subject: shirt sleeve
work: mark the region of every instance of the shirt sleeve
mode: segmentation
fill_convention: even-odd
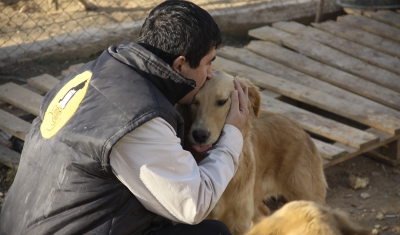
[[[243,144],[243,138],[241,133],[234,125],[225,124],[223,131],[225,132],[217,143],[208,153],[208,157],[197,164],[190,152],[183,150],[180,141],[172,127],[163,118],[155,118],[142,125],[126,135],[113,147],[110,157],[111,167],[118,178],[136,197],[148,210],[177,222],[191,224],[196,224],[205,219],[221,196],[237,169],[239,157]]]

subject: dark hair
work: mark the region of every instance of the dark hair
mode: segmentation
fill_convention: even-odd
[[[221,33],[216,23],[208,12],[191,2],[179,0],[170,0],[160,4],[151,11],[144,23],[140,32],[138,43],[171,65],[178,56],[185,56],[191,68],[197,68],[202,58],[207,55],[212,48],[218,46],[221,42]]]

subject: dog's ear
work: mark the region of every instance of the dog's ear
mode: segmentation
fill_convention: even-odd
[[[176,109],[180,114],[184,120],[185,124],[185,135],[189,129],[192,123],[191,118],[190,112],[189,105],[177,104],[175,104],[175,107]]]
[[[255,115],[256,116],[258,117],[259,116],[259,112],[261,108],[261,95],[258,87],[254,85],[251,81],[246,78],[240,77],[241,76],[236,76],[237,79],[242,87],[242,88],[247,87],[248,87],[249,104]]]

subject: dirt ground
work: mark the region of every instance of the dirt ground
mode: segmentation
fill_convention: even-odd
[[[353,217],[360,221],[364,224],[373,227],[377,227],[380,235],[393,234],[400,234],[400,166],[395,167],[384,164],[362,155],[326,169],[325,174],[328,182],[329,188],[327,196],[327,204],[332,207],[342,209],[348,212]],[[369,183],[365,188],[355,190],[350,187],[350,175],[369,179]],[[362,196],[367,197],[365,200]]]

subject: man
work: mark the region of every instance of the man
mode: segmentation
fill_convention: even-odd
[[[243,91],[239,84],[235,82],[237,90],[232,93],[232,105],[223,130],[229,134],[224,135],[215,147],[208,151],[209,156],[197,165],[191,154],[182,149],[181,142],[183,135],[183,120],[174,107],[174,103],[189,104],[205,81],[212,78],[211,65],[221,38],[218,27],[209,14],[195,4],[185,1],[165,1],[152,11],[142,27],[138,43],[124,42],[117,47],[112,46],[97,59],[86,64],[70,75],[46,95],[41,106],[41,113],[34,121],[26,140],[16,178],[6,197],[0,217],[0,230],[2,234],[230,234],[221,222],[204,220],[217,202],[237,168],[238,159],[244,141],[239,130],[244,126],[249,112],[247,106],[247,88]]]

